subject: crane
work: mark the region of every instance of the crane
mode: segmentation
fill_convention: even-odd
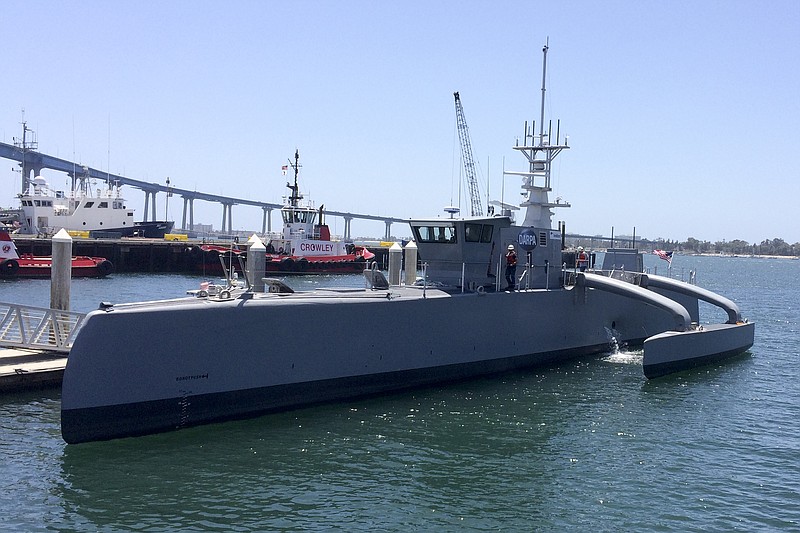
[[[471,216],[482,216],[482,209],[478,184],[469,133],[460,99],[459,92],[454,92],[456,114],[458,131],[462,153],[462,158],[468,186],[471,202]]]

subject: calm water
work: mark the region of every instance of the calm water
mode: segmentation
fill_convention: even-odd
[[[132,439],[67,447],[59,435],[59,391],[0,397],[0,529],[19,531],[285,531],[297,530],[708,531],[800,531],[800,393],[798,333],[800,261],[677,256],[674,269],[697,269],[699,285],[722,292],[740,305],[745,316],[757,322],[756,344],[749,353],[727,363],[647,382],[641,372],[641,353],[626,351],[554,367],[459,384]],[[116,302],[179,296],[202,280],[191,276],[117,276],[104,280],[75,280],[71,307],[86,312],[101,300]],[[48,306],[48,281],[0,282],[0,300]],[[326,279],[326,284],[361,285],[360,277]],[[386,341],[406,339],[410,333],[386,327]],[[291,277],[294,287],[312,282]]]

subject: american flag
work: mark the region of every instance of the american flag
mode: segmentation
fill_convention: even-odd
[[[288,167],[289,166],[285,165],[283,166],[282,167],[282,174],[285,175],[287,174]]]
[[[672,255],[673,257],[673,251],[667,251],[669,252],[662,250],[658,249],[651,252],[656,255],[660,258],[667,261],[671,266]]]

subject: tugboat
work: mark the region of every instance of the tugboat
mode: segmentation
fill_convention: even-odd
[[[568,205],[548,200],[552,158],[568,147],[543,128],[536,136],[526,130],[524,142],[514,148],[527,158],[527,168],[521,172],[525,221],[515,226],[509,216],[413,219],[409,222],[424,266],[421,283],[402,285],[389,269],[390,284],[376,267],[365,270],[365,289],[323,289],[295,292],[281,280],[266,278],[263,293],[248,287],[213,291],[203,290],[188,298],[114,305],[106,302],[88,315],[72,346],[62,384],[61,431],[67,444],[153,433],[327,402],[473,378],[608,352],[614,344],[643,345],[643,373],[648,379],[718,361],[746,351],[753,344],[755,325],[743,318],[736,304],[717,294],[689,284],[642,272],[641,252],[616,250],[608,254],[611,264],[603,272],[566,268],[563,227],[551,229],[552,208]],[[501,287],[506,248],[519,250],[520,271],[511,273],[511,287]],[[712,303],[728,313],[725,323],[701,323],[699,301]],[[290,325],[278,343],[262,334],[279,325]]]
[[[19,255],[14,242],[7,231],[0,229],[0,279],[17,278],[51,278],[52,266],[52,256],[34,256],[30,254]],[[103,277],[113,273],[113,264],[108,259],[100,257],[76,256],[72,258],[71,271],[72,277]]]
[[[363,271],[367,262],[374,258],[374,254],[362,246],[331,239],[329,226],[324,223],[324,205],[317,210],[310,203],[302,202],[304,197],[299,191],[298,179],[299,167],[299,150],[296,150],[294,162],[290,160],[289,165],[294,169],[294,184],[287,183],[286,187],[290,189],[291,194],[283,199],[285,204],[281,209],[283,227],[282,234],[269,236],[265,239],[267,259],[266,271],[270,273],[293,274],[332,273],[359,273]],[[223,261],[235,270],[239,261],[230,261],[236,256],[246,256],[246,248],[235,245],[227,246],[212,244],[204,244],[191,249],[198,256],[197,268],[207,272],[221,272],[219,256],[223,256]]]

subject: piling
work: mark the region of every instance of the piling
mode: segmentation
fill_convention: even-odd
[[[254,292],[264,292],[265,286],[263,279],[266,274],[266,248],[263,242],[255,233],[248,241],[247,266],[247,274],[249,283]]]
[[[405,285],[412,285],[416,282],[417,272],[418,250],[414,241],[410,241],[405,247]]]
[[[51,293],[50,308],[69,312],[70,306],[71,273],[72,261],[72,238],[66,230],[62,228],[52,239]]]
[[[389,285],[400,285],[402,262],[402,248],[399,243],[395,242],[389,249]]]

